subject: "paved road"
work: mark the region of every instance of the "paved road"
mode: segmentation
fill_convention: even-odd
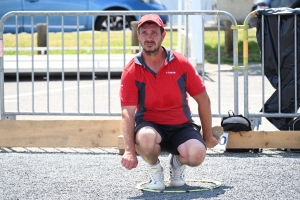
[[[1,170],[0,183],[0,199],[113,199],[170,199],[174,200],[191,199],[220,199],[224,200],[243,199],[270,199],[295,200],[300,199],[300,181],[299,168],[300,164],[299,153],[287,152],[269,149],[258,154],[246,153],[229,153],[209,150],[205,162],[199,167],[193,168],[187,167],[186,174],[187,179],[220,181],[222,185],[216,189],[201,192],[179,193],[158,193],[144,192],[135,188],[136,184],[147,181],[148,177],[145,171],[145,162],[139,157],[139,164],[136,169],[129,171],[123,168],[120,163],[121,156],[116,153],[118,149],[6,149],[0,148],[0,166]],[[168,178],[167,154],[161,154],[160,159],[165,171],[165,178]],[[189,182],[187,186],[180,189],[197,189],[198,184]]]

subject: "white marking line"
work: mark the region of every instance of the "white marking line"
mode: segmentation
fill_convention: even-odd
[[[15,100],[7,100],[11,98],[15,98],[18,96],[16,95],[8,95],[10,96],[5,96],[4,99],[6,102],[18,102]],[[34,92],[34,95],[41,94],[47,94],[47,90],[42,90],[44,91],[40,91]],[[30,93],[27,93],[19,94],[19,97],[33,96],[32,95],[31,91]],[[64,91],[74,90],[76,89],[77,91],[78,87],[74,86],[75,87],[68,87],[64,89]],[[80,89],[91,87],[93,86],[93,84],[90,84],[86,85],[80,85]],[[53,90],[49,90],[49,93],[57,92],[61,92],[62,90],[63,89],[51,89]],[[97,86],[107,85],[107,83],[99,83],[97,84],[94,85]],[[119,85],[119,82],[115,81],[111,81],[110,84],[114,84],[118,83]]]
[[[262,97],[262,95],[249,95],[249,97]],[[265,98],[269,98],[272,94],[265,94]]]
[[[18,101],[16,100],[5,100],[5,103],[16,103]]]

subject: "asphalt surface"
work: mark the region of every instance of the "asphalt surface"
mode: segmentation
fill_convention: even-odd
[[[174,192],[164,193],[157,193],[144,191],[134,188],[137,184],[148,180],[144,161],[139,157],[139,164],[136,169],[129,171],[122,167],[120,163],[121,156],[115,148],[109,149],[61,149],[55,148],[51,149],[27,148],[0,148],[0,166],[1,170],[0,183],[0,199],[170,199],[174,200],[189,199],[282,199],[300,199],[300,178],[299,169],[300,163],[299,152],[282,151],[275,149],[265,149],[259,153],[233,153],[208,150],[206,159],[201,166],[193,168],[189,167],[186,170],[186,179],[220,181],[221,187],[214,189],[200,192],[178,193]],[[165,180],[169,177],[168,173],[167,154],[163,154],[159,157],[165,170]],[[198,189],[201,184],[188,182],[186,186],[179,187],[180,190]],[[175,191],[179,189],[166,187],[168,191]],[[212,187],[208,183],[205,187]]]

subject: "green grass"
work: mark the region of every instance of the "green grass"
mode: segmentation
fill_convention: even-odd
[[[62,33],[49,33],[49,47],[60,47],[64,44],[65,49],[63,54],[77,54],[77,49],[73,50],[66,50],[70,47],[77,48],[78,45],[81,47],[90,47],[90,51],[92,48],[92,31],[80,32],[79,39],[76,32],[72,33],[64,33],[63,43],[62,40]],[[111,49],[110,54],[123,54],[123,31],[112,31],[110,34],[110,41],[107,32],[94,32],[94,38],[95,54],[107,54],[108,52],[107,47],[110,42]],[[217,63],[218,55],[218,35],[217,31],[206,31],[204,35],[205,49],[205,62]],[[31,47],[33,41],[35,48],[37,45],[37,36],[36,32],[33,36],[30,34],[20,33],[17,39],[15,34],[4,34],[4,46],[14,48],[16,47],[16,42],[18,39],[18,47]],[[250,29],[248,33],[249,37],[249,55],[248,62],[260,62],[260,51],[258,47],[255,35],[256,34],[254,29]],[[220,32],[220,49],[221,63],[233,63],[233,57],[232,52],[225,52],[224,30]],[[239,30],[238,35],[238,51],[239,63],[242,63],[243,59],[243,39],[242,30]],[[172,41],[173,49],[176,49],[178,41],[178,33],[174,31],[172,37]],[[131,31],[126,31],[126,46],[131,48]],[[170,47],[170,34],[168,31],[163,45],[168,48]],[[19,51],[19,55],[31,55],[32,51]],[[51,50],[49,54],[62,54],[62,50]],[[15,55],[16,51],[5,51],[4,55]],[[88,50],[81,49],[79,54],[87,54]],[[183,53],[183,46],[185,39],[182,35],[182,45],[181,49]],[[131,49],[127,48],[126,53],[131,53]],[[79,40],[79,44],[77,44],[77,39]],[[119,49],[114,49],[115,47],[119,47]],[[33,54],[37,54],[36,50]],[[98,48],[105,48],[103,49],[97,49]]]
[[[205,32],[205,60],[208,62],[213,63],[217,63],[218,53],[218,35],[217,31],[209,31]],[[257,43],[256,36],[256,32],[253,28],[248,31],[248,62],[260,62],[260,51]],[[231,52],[225,52],[224,32],[220,32],[220,55],[221,63],[232,63],[233,61],[233,53]],[[238,57],[239,63],[243,63],[243,31],[239,29],[238,34]]]

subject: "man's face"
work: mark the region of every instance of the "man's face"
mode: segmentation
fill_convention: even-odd
[[[158,52],[162,42],[164,38],[166,33],[165,30],[161,35],[161,32],[160,28],[157,24],[153,23],[149,23],[145,22],[139,29],[138,34],[138,38],[140,43],[142,47],[144,52],[148,55],[156,55]]]

